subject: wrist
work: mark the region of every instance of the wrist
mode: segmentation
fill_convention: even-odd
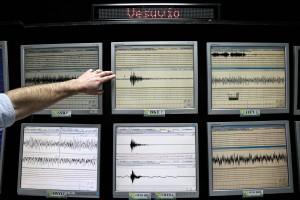
[[[77,79],[70,79],[72,80],[68,80],[66,86],[67,84],[67,88],[72,94],[76,94],[81,93],[85,90],[84,89],[78,81]]]

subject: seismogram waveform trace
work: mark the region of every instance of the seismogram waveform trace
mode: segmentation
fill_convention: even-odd
[[[193,78],[187,77],[174,77],[176,78],[168,77],[144,77],[136,75],[134,71],[132,71],[129,80],[132,86],[134,86],[138,83],[136,82],[143,81],[160,81],[173,80],[177,81],[182,80],[193,80]],[[127,80],[124,78],[119,78],[121,79],[117,79],[120,80]]]
[[[248,54],[241,52],[232,52],[228,53],[230,52],[219,53],[215,52],[211,54],[213,57],[244,57]]]
[[[229,165],[245,165],[259,163],[263,163],[267,164],[277,162],[277,163],[282,162],[286,162],[287,160],[287,155],[283,153],[278,153],[274,152],[272,155],[266,154],[265,155],[259,154],[253,155],[249,153],[247,156],[235,154],[228,156],[226,156],[222,155],[221,157],[217,156],[212,158],[212,160],[213,164],[220,165],[220,166],[224,164]]]
[[[28,139],[24,140],[24,147],[28,149],[40,150],[52,148],[72,149],[73,150],[81,151],[82,149],[86,149],[93,150],[98,148],[98,143],[96,139],[95,138],[85,139],[81,139],[77,137],[76,138],[57,140],[53,140],[37,139],[33,137],[29,137]]]
[[[235,85],[244,85],[257,84],[266,85],[270,84],[275,85],[281,85],[285,83],[285,78],[277,76],[275,77],[268,77],[264,76],[258,77],[249,77],[243,76],[245,77],[239,76],[230,76],[228,77],[212,77],[212,83],[213,85],[217,84],[226,85],[234,84]]]
[[[136,143],[132,138],[130,144],[131,151],[133,151],[135,147],[142,146],[146,146],[150,144],[142,144]]]
[[[130,178],[133,185],[136,179],[143,179],[141,178],[150,179],[172,179],[189,178],[195,178],[195,176],[171,176],[167,175],[163,176],[158,176],[152,175],[154,176],[142,175],[136,175],[134,171],[132,170],[131,174],[129,175],[121,176],[117,176],[117,178],[121,178],[122,179],[126,178]]]
[[[27,157],[23,157],[23,161],[24,165],[29,165],[50,166],[65,165],[72,166],[70,165],[79,166],[91,166],[95,167],[97,164],[97,158],[88,159],[84,158],[60,158],[56,157],[52,158],[46,157],[31,157],[25,156]]]
[[[25,79],[26,84],[30,85],[34,85],[50,83],[61,82],[69,80],[79,78],[76,76],[66,76],[68,75],[60,76],[51,76],[46,75],[42,76],[34,77],[29,77]]]

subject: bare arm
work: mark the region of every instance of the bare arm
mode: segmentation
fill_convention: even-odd
[[[36,112],[48,107],[65,98],[79,93],[83,93],[93,95],[101,95],[104,91],[99,90],[99,86],[104,83],[113,79],[115,76],[112,72],[108,71],[104,71],[98,70],[94,71],[92,70],[88,70],[76,79],[74,79],[62,82],[25,87],[12,90],[6,92],[7,95],[11,100],[15,110],[16,116],[16,120],[18,120],[28,116],[29,115]]]

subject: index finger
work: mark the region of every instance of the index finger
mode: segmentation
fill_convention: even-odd
[[[101,78],[108,76],[113,75],[113,72],[111,71],[103,71],[99,73],[100,77],[103,77]]]
[[[112,75],[108,75],[101,78],[101,82],[103,83],[111,80],[115,78],[117,76],[114,74],[110,74]]]

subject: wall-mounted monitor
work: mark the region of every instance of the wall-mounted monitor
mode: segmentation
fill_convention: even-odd
[[[5,41],[0,41],[0,93],[3,93],[9,89],[8,67],[7,52],[7,42]],[[2,174],[3,162],[5,138],[5,129],[0,128],[0,192],[1,194],[2,182]]]
[[[0,93],[2,93],[8,90],[9,88],[9,84],[8,67],[8,63],[7,46],[7,42],[5,41],[0,41]]]
[[[112,71],[116,74],[116,78],[112,82],[112,114],[143,114],[145,110],[149,110],[153,109],[164,110],[165,114],[183,114],[198,113],[198,81],[197,42],[193,41],[164,41],[160,42],[113,42],[111,45],[111,59]]]
[[[141,123],[131,124],[122,123],[118,124],[114,124],[113,147],[113,196],[116,198],[129,198],[129,192],[136,193],[144,192],[149,193],[159,192],[166,193],[176,193],[176,198],[195,198],[199,197],[199,169],[198,128],[198,124],[180,123]]]
[[[300,71],[299,69],[300,61],[299,63],[300,53],[300,46],[294,46],[293,52],[294,54],[294,108],[293,108],[295,116],[296,115],[300,115],[300,102],[299,94],[300,96],[299,88],[300,90],[299,84],[300,82],[298,80]]]
[[[291,155],[290,137],[289,132],[289,121],[244,121],[242,122],[207,122],[208,136],[208,152],[209,174],[209,196],[242,195],[244,191],[252,190],[253,191],[262,191],[262,194],[285,193],[293,193],[293,179]]]
[[[208,114],[239,114],[242,109],[259,109],[261,114],[270,113],[289,113],[289,45],[286,43],[229,43],[207,43],[207,61],[208,83]]]
[[[3,167],[4,153],[5,137],[5,130],[1,130],[1,127],[0,130],[0,195],[2,191],[2,175]]]
[[[58,194],[68,197],[93,198],[99,198],[100,192],[100,125],[92,124],[61,124],[39,123],[22,123],[21,129],[18,180],[18,187],[17,189],[18,195],[43,196],[47,196],[52,197]]]
[[[22,86],[27,86],[64,81],[76,78],[89,69],[97,70],[95,69],[102,69],[102,43],[71,43],[69,44],[45,44],[21,45],[21,79]],[[35,114],[51,114],[53,110],[62,111],[67,111],[77,115],[97,115],[102,114],[102,96],[81,94],[79,94],[67,98],[58,102],[55,104]]]
[[[298,163],[297,161],[298,173],[298,181],[300,181],[300,121],[296,121],[295,124],[295,133],[296,137],[295,139],[295,143],[294,143],[296,146],[297,152],[296,150],[297,155],[297,159]],[[300,184],[299,187],[300,189]]]

